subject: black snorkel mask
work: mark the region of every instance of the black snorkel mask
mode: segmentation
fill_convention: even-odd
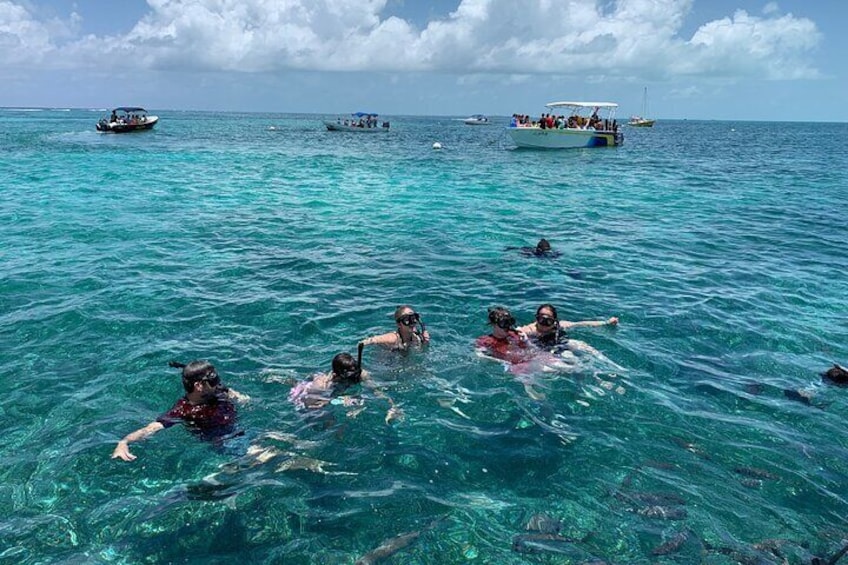
[[[170,361],[168,365],[173,368],[181,369],[184,372],[182,377],[184,382],[188,381],[189,383],[204,382],[214,389],[216,394],[220,391],[226,391],[226,388],[222,386],[220,378],[216,369],[210,365],[208,369],[201,375],[193,375],[190,377],[185,376],[185,371],[187,364],[176,361]]]
[[[421,337],[426,330],[424,323],[419,313],[414,312],[409,314],[404,314],[397,318],[396,322],[404,326],[412,328],[413,333]]]
[[[358,346],[357,360],[355,368],[348,370],[341,374],[338,374],[339,383],[344,385],[346,387],[361,382],[362,374],[362,357],[364,346],[361,342]]]

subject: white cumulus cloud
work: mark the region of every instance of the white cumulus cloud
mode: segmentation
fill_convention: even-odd
[[[9,65],[45,65],[55,57],[69,65],[90,66],[133,65],[157,69],[269,72],[286,70],[436,72],[522,76],[533,74],[571,75],[586,78],[650,75],[655,77],[694,76],[787,79],[816,77],[818,72],[809,59],[822,38],[813,20],[781,13],[776,3],[769,2],[761,15],[755,16],[741,10],[717,20],[703,23],[691,37],[681,36],[685,19],[690,15],[694,0],[462,0],[448,16],[430,21],[422,28],[397,17],[385,17],[386,0],[148,0],[149,12],[124,35],[67,37],[78,25],[73,14],[60,31],[54,23],[40,21],[20,2],[0,0],[0,62]]]

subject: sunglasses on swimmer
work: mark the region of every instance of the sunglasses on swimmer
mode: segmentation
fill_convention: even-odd
[[[406,326],[412,326],[420,321],[420,317],[418,313],[412,313],[410,314],[405,314],[397,318],[396,322]]]

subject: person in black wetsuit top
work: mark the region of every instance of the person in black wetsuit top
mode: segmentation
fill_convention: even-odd
[[[136,460],[136,456],[129,451],[129,443],[146,439],[161,430],[182,422],[193,432],[203,439],[219,440],[235,433],[237,414],[233,399],[246,400],[247,397],[223,386],[215,367],[207,361],[193,361],[187,365],[171,362],[171,367],[182,368],[182,383],[186,394],[175,403],[169,410],[147,425],[129,434],[119,441],[111,456],[126,461]]]
[[[557,347],[574,350],[583,350],[594,354],[598,353],[595,349],[582,341],[569,339],[566,334],[569,329],[579,327],[615,326],[619,321],[617,317],[611,317],[606,320],[587,320],[574,322],[563,320],[559,320],[556,308],[550,304],[542,304],[536,311],[535,322],[518,328],[518,331],[527,337],[529,341],[538,347],[546,349]]]

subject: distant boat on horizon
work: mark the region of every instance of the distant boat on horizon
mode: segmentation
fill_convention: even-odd
[[[628,123],[629,126],[638,127],[653,127],[656,120],[644,117],[648,115],[647,100],[647,87],[644,88],[642,110],[641,115],[635,115],[631,117]]]
[[[376,113],[359,111],[352,114],[350,118],[346,118],[338,117],[335,121],[331,120],[324,120],[323,122],[328,131],[342,131],[360,133],[370,133],[389,132],[390,124],[387,120],[379,124],[377,118],[380,116]]]
[[[469,117],[462,120],[466,125],[487,125],[490,123],[488,118],[484,115],[480,114],[475,114]]]

